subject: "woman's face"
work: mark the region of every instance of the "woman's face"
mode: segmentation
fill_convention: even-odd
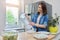
[[[41,14],[42,10],[42,6],[40,4],[38,7],[38,12],[40,12]]]

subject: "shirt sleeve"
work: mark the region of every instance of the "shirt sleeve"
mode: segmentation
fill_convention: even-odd
[[[34,22],[34,13],[31,17],[31,21]]]
[[[44,20],[44,24],[46,28],[48,25],[48,15],[46,15]]]
[[[37,13],[31,15],[31,21],[34,22],[35,22],[35,18],[36,14]]]

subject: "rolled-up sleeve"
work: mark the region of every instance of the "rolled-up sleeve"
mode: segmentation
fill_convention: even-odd
[[[46,15],[44,20],[44,24],[46,28],[48,25],[48,15]]]

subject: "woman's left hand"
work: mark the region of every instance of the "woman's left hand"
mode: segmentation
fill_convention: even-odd
[[[35,24],[36,27],[39,27],[39,24]]]
[[[35,22],[30,22],[30,25],[34,26],[39,27],[39,24],[33,23]]]

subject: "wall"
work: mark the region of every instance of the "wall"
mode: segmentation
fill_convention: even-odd
[[[25,5],[32,3],[34,1],[32,0],[24,0],[24,4],[27,4]]]
[[[5,24],[5,0],[0,0],[0,33],[1,35],[3,28],[4,30]]]
[[[24,12],[24,0],[20,0],[20,12]]]
[[[53,0],[53,14],[56,13],[58,14],[59,17],[60,15],[59,16],[60,11],[60,0]]]
[[[60,16],[60,0],[53,0],[53,14],[52,14],[54,18],[55,16],[54,15],[56,12],[58,16]],[[60,34],[54,39],[55,40],[59,40],[60,38]],[[60,32],[60,23],[59,24],[58,27],[58,29],[59,27],[58,32]],[[59,21],[60,22],[60,18],[59,19]]]
[[[38,2],[42,0],[34,0],[31,2],[35,3],[33,2]]]

